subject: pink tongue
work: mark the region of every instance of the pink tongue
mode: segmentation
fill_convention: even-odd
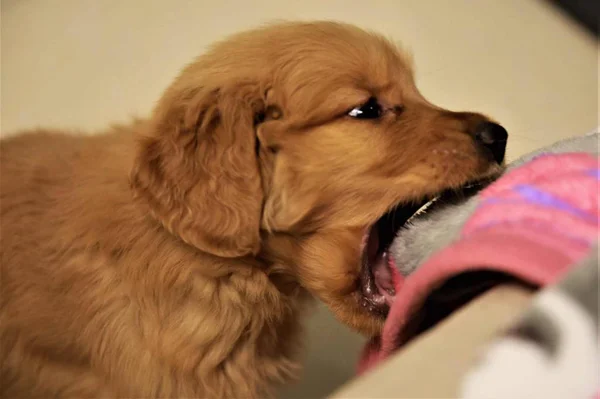
[[[374,278],[374,280],[379,292],[386,300],[389,306],[393,303],[395,295],[395,288],[393,272],[391,270],[387,252],[385,252],[377,258],[372,266],[372,271]]]

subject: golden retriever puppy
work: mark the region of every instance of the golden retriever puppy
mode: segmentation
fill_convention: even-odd
[[[504,155],[506,131],[480,114],[448,112],[427,102],[416,88],[410,63],[394,45],[379,36],[348,25],[327,22],[279,24],[240,34],[220,43],[187,67],[166,91],[150,117],[89,138],[51,130],[37,130],[1,142],[1,220],[0,387],[4,397],[256,398],[268,394],[271,385],[285,381],[296,372],[302,309],[313,295],[328,305],[341,321],[366,334],[377,334],[394,295],[386,251],[396,229],[419,202],[447,189],[476,180],[497,168]]]

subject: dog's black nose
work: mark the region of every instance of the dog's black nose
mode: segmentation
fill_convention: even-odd
[[[484,148],[490,151],[495,161],[500,164],[504,159],[508,134],[506,130],[501,126],[495,123],[489,122],[485,122],[478,125],[475,130],[475,140]]]

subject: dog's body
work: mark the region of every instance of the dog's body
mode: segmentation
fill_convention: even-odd
[[[91,138],[63,136],[41,132],[2,143],[2,306],[0,342],[4,365],[0,385],[7,397],[45,397],[50,393],[70,397],[120,397],[126,395],[141,397],[196,397],[200,396],[241,397],[264,390],[266,382],[288,378],[295,368],[292,357],[298,346],[298,327],[302,293],[292,289],[288,294],[279,289],[255,260],[246,258],[225,260],[191,248],[173,235],[159,233],[160,229],[131,199],[128,177],[133,161],[133,127]]]
[[[163,96],[151,118],[92,137],[78,137],[51,131],[31,132],[2,142],[0,195],[2,296],[0,305],[1,389],[3,397],[256,397],[268,392],[271,383],[284,381],[295,372],[302,309],[311,293],[324,301],[342,321],[363,332],[376,333],[383,323],[381,297],[361,288],[365,234],[388,209],[489,173],[505,150],[478,141],[487,119],[479,114],[446,112],[426,102],[415,88],[410,68],[396,48],[382,38],[345,25],[317,23],[280,25],[243,34],[222,43],[188,67]]]

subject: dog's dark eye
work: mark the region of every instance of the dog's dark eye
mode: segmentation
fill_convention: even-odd
[[[348,116],[358,119],[375,119],[380,117],[382,113],[382,108],[375,97],[371,97],[366,103],[358,107],[354,108],[348,112]]]

